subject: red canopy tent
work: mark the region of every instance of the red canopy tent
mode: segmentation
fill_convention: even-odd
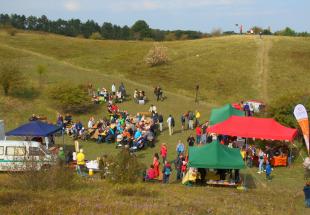
[[[208,128],[208,132],[211,133],[221,134],[225,135],[242,137],[247,138],[267,139],[272,140],[281,140],[292,141],[297,134],[297,129],[288,128],[280,124],[273,119],[269,118],[242,117],[238,116],[231,116],[230,118],[223,122],[215,125]]]

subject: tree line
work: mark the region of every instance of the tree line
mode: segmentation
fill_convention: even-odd
[[[124,26],[115,25],[106,21],[101,25],[91,19],[84,22],[78,19],[63,20],[65,19],[50,20],[47,16],[43,15],[41,17],[20,15],[16,14],[0,14],[0,26],[5,27],[13,27],[17,29],[48,32],[73,37],[80,37],[98,39],[127,40],[156,40],[154,41],[173,40],[198,39],[206,36],[202,32],[186,30],[181,30],[169,31],[157,29],[153,29],[143,20],[138,20],[130,27],[126,25]]]

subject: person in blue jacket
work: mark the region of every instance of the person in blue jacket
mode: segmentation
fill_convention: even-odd
[[[271,181],[271,175],[272,169],[269,161],[266,161],[266,179],[270,181]]]

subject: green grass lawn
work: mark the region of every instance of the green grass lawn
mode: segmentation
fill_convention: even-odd
[[[48,97],[47,88],[59,82],[86,84],[90,81],[96,87],[105,87],[110,89],[112,83],[124,82],[128,93],[132,94],[135,87],[144,90],[151,101],[146,105],[137,105],[130,99],[122,104],[120,108],[134,114],[140,111],[147,111],[150,104],[155,104],[157,108],[165,117],[172,113],[176,120],[176,135],[169,136],[167,130],[158,136],[155,148],[149,148],[136,154],[147,165],[151,164],[153,154],[159,151],[160,143],[167,143],[169,161],[176,157],[175,147],[179,139],[185,142],[191,131],[180,132],[180,114],[190,110],[200,110],[203,120],[207,120],[212,107],[247,99],[258,99],[268,102],[292,90],[306,90],[310,80],[307,76],[310,57],[310,40],[302,38],[266,37],[262,40],[254,36],[232,36],[189,41],[163,42],[164,46],[168,47],[170,60],[168,64],[159,67],[149,68],[144,64],[143,59],[149,49],[153,46],[153,42],[118,41],[99,41],[65,37],[42,33],[19,32],[15,37],[7,35],[4,31],[0,31],[0,59],[18,59],[21,69],[26,75],[28,84],[38,90],[39,94],[28,98],[14,97],[5,97],[0,92],[0,119],[4,119],[6,130],[12,129],[27,121],[32,113],[46,115],[50,121],[55,121],[58,110]],[[61,213],[62,209],[71,214],[93,214],[110,213],[129,214],[242,214],[306,214],[303,204],[303,172],[300,158],[291,168],[275,168],[273,182],[266,182],[263,175],[256,174],[256,169],[242,170],[252,188],[245,192],[230,189],[203,187],[204,188],[188,187],[177,184],[166,186],[157,184],[143,185],[134,185],[130,189],[133,194],[129,196],[119,194],[119,190],[126,189],[128,185],[115,186],[103,181],[83,181],[80,188],[72,191],[60,191],[34,193],[14,189],[0,188],[0,214],[41,214],[48,209],[52,213]],[[93,159],[104,154],[115,155],[118,151],[113,144],[98,144],[90,142],[80,142],[88,159]],[[74,115],[75,120],[81,120],[85,125],[90,115],[98,119],[107,114],[105,105],[100,105],[96,111],[81,115]],[[156,102],[153,97],[153,89],[154,85],[161,85],[167,98],[164,102]],[[47,69],[43,88],[39,89],[39,78],[35,68],[40,64],[46,65]],[[200,84],[199,104],[194,104],[194,86]],[[6,194],[17,201],[6,202],[1,195],[6,196]],[[70,138],[65,136],[65,145],[70,146],[74,141]],[[30,201],[22,195],[31,195]],[[6,176],[2,174],[0,180],[5,180]],[[62,144],[61,137],[56,142]],[[47,200],[42,202],[41,197]]]

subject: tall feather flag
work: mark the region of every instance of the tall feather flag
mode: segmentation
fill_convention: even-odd
[[[294,115],[300,126],[303,133],[304,138],[306,145],[308,153],[309,156],[309,124],[308,115],[306,109],[302,104],[298,104],[294,109]]]

